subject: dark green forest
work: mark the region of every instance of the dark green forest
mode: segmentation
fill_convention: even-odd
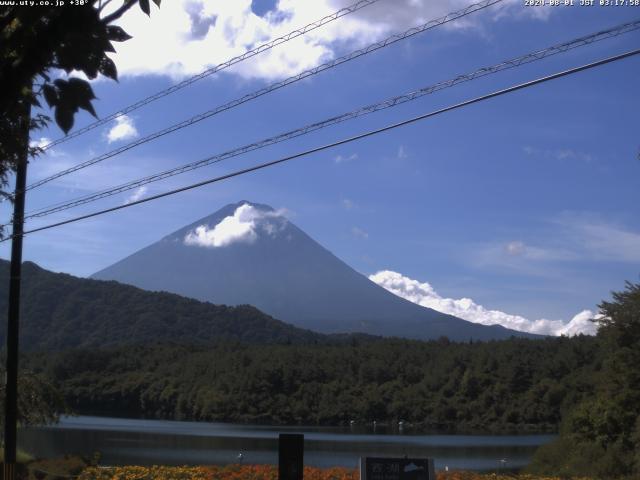
[[[174,345],[162,345],[104,350],[84,350],[30,355],[25,366],[40,372],[60,388],[70,407],[77,412],[166,419],[328,425],[371,422],[388,423],[402,421],[426,428],[466,431],[511,431],[534,430],[555,431],[568,408],[593,394],[593,375],[603,367],[599,343],[592,337],[581,336],[572,339],[556,338],[539,341],[519,339],[482,343],[423,342],[393,339],[373,342],[355,340],[345,345],[263,345],[223,344],[211,348]]]
[[[640,284],[628,283],[623,291],[613,293],[612,301],[603,301],[598,307],[603,315],[597,337],[602,363],[590,380],[592,391],[563,415],[558,441],[540,448],[531,468],[537,472],[563,476],[578,475],[600,478],[640,478]]]

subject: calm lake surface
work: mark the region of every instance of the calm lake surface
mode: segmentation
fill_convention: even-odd
[[[552,440],[554,435],[453,435],[423,434],[406,429],[356,426],[352,427],[279,427],[217,423],[141,420],[84,416],[62,418],[58,425],[19,430],[19,447],[40,457],[53,457],[71,453],[89,455],[97,451],[102,453],[101,465],[137,464],[141,465],[160,464],[170,465],[238,463],[237,456],[242,451],[244,463],[259,464],[278,464],[277,441],[279,433],[303,433],[305,437],[305,464],[319,467],[340,466],[356,468],[360,456],[409,456],[434,458],[437,470],[447,466],[452,469],[495,470],[501,468],[501,460],[505,459],[507,468],[520,467],[527,464],[537,447]]]

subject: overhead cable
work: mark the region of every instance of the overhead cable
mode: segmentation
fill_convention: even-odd
[[[161,98],[165,97],[182,89],[200,80],[273,48],[301,36],[322,26],[377,2],[381,0],[361,0],[337,11],[318,20],[254,48],[206,70],[196,75],[191,76],[172,86],[140,100],[124,108],[75,131],[63,137],[56,139],[40,148],[45,150],[74,138],[123,116]]]
[[[332,68],[388,46],[400,41],[479,11],[504,0],[485,0],[472,4],[461,10],[449,14],[398,34],[393,35],[373,44],[317,66],[248,94],[207,111],[153,133],[101,155],[61,171],[28,185],[26,190],[30,190],[41,186],[58,178],[88,167],[113,157],[131,149],[192,125],[284,87]]]
[[[423,120],[441,114],[536,85],[580,72],[607,64],[640,54],[640,49],[630,51],[620,54],[523,83],[468,100],[396,123],[328,144],[275,160],[263,163],[227,174],[158,194],[125,204],[101,210],[62,221],[25,231],[24,235],[46,230],[113,212],[183,192],[270,167],[325,150],[349,143]],[[0,241],[4,242],[12,238],[11,236]]]
[[[209,157],[154,174],[75,199],[41,208],[28,213],[26,219],[41,217],[122,193],[155,182],[232,158],[340,123],[411,101],[455,85],[543,59],[569,50],[636,30],[640,28],[640,19],[558,44],[486,67],[401,95],[392,97],[376,103],[283,133]]]

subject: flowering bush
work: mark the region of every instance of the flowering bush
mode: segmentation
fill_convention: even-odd
[[[84,470],[78,478],[81,480],[208,480],[213,478],[205,467],[176,467],[154,466],[150,467],[134,466],[121,467],[106,468],[98,467],[90,467]]]
[[[174,467],[156,466],[148,467],[136,466],[105,468],[91,467],[84,470],[78,480],[277,480],[278,476],[277,466],[267,465],[229,465],[227,466],[188,467]],[[455,471],[451,472],[439,472],[436,480],[562,480],[558,477],[543,477],[524,474],[520,475],[512,474],[486,474],[462,471]],[[304,480],[359,480],[359,470],[336,467],[324,469],[312,467],[304,467]],[[576,478],[572,480],[591,480],[586,478]]]
[[[437,472],[437,480],[564,480],[559,477],[552,477],[523,474],[507,474],[485,473],[480,473],[465,471],[454,471],[450,472]],[[574,478],[571,480],[592,480],[594,479],[582,478]]]
[[[227,466],[190,467],[174,467],[154,466],[150,467],[134,466],[106,468],[92,467],[85,469],[80,476],[78,480],[277,480],[278,476],[277,466],[267,465],[229,465]],[[357,470],[336,467],[325,469],[310,467],[304,467],[304,480],[358,480],[359,475]]]

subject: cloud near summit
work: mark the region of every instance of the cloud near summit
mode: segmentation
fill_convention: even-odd
[[[596,325],[590,319],[599,317],[589,310],[584,310],[577,314],[569,321],[541,319],[533,320],[496,310],[490,310],[476,303],[470,298],[453,299],[441,297],[428,282],[422,283],[396,272],[385,270],[369,276],[369,279],[396,295],[419,305],[469,321],[485,325],[493,325],[498,324],[510,329],[537,334],[558,336],[563,335],[571,336],[579,334],[595,335],[597,329]]]
[[[285,218],[282,211],[269,211],[261,210],[246,203],[236,208],[233,214],[224,218],[212,228],[205,224],[199,226],[185,236],[184,245],[214,248],[224,247],[236,243],[253,243],[258,239],[260,230],[270,236],[274,236],[284,225]],[[278,221],[268,221],[268,219],[275,219]]]

